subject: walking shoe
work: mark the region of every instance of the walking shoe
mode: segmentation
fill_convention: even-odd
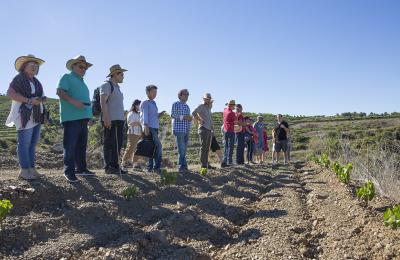
[[[210,169],[215,170],[217,168],[209,164],[207,168]]]
[[[44,176],[44,174],[40,174],[36,169],[37,168],[30,168],[29,171],[33,176],[39,178],[43,176]]]
[[[79,181],[74,173],[70,174],[64,174],[64,176],[70,183],[74,183],[79,182]]]
[[[225,168],[229,166],[224,162],[222,163],[221,164],[221,168]]]
[[[157,174],[161,175],[161,171],[162,173],[161,169],[154,169],[153,172]]]
[[[26,180],[34,180],[38,178],[39,177],[34,176],[29,170],[30,169],[20,169],[19,176],[19,178]]]
[[[95,173],[86,169],[87,170],[80,171],[75,173],[75,175],[82,176],[95,176]]]

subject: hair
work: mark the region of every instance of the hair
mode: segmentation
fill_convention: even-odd
[[[132,104],[130,111],[132,111],[136,113],[138,113],[138,111],[136,107],[136,106],[141,104],[141,101],[137,99],[136,98]]]
[[[236,107],[242,108],[242,105],[240,104],[236,104]]]
[[[178,93],[178,98],[179,98],[184,94],[182,93],[186,93],[184,92],[188,93],[190,92],[186,89],[181,89]]]
[[[154,89],[157,90],[158,89],[157,86],[153,85],[150,85],[146,86],[146,93],[148,93],[152,90]]]
[[[38,65],[40,64],[36,62],[31,60],[32,61],[28,61],[22,64],[20,69],[19,72],[22,73],[24,72],[26,67],[28,63],[32,62]],[[37,71],[36,76],[39,72],[39,68],[40,66],[37,67]]]
[[[277,114],[278,117],[283,117],[283,115],[281,114]]]

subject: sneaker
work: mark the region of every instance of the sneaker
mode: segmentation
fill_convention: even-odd
[[[119,172],[117,173],[122,174],[128,174],[128,170],[127,170],[123,168],[119,169]]]
[[[70,183],[74,183],[79,182],[79,181],[76,176],[75,174],[64,174],[64,176]]]
[[[44,174],[40,174],[36,169],[37,168],[30,168],[29,171],[33,176],[39,178],[43,176],[44,176]]]
[[[106,168],[105,169],[105,174],[119,174],[119,173],[118,169],[112,167],[108,167]]]
[[[30,169],[20,169],[19,176],[20,179],[27,180],[35,180],[39,178],[35,176],[28,170]]]
[[[221,168],[225,168],[229,166],[224,162],[222,163],[221,164]]]
[[[75,175],[82,176],[94,176],[95,174],[95,173],[86,169],[87,170],[76,172]]]
[[[217,168],[209,164],[207,168],[210,169],[215,170]]]
[[[157,174],[161,175],[161,169],[154,169],[153,172]]]
[[[133,169],[134,168],[136,170],[140,170],[143,168],[139,165],[134,165]]]

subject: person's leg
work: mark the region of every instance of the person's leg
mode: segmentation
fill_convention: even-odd
[[[39,124],[33,128],[31,141],[29,149],[29,156],[30,164],[30,168],[35,168],[36,152],[36,147],[40,139],[40,137],[41,125]]]
[[[115,142],[115,133],[113,130],[116,128],[112,126],[109,128],[103,127],[103,141],[104,139],[103,150],[104,168],[107,169],[112,168],[112,149],[113,145]]]
[[[72,175],[75,176],[75,150],[78,140],[79,134],[79,128],[78,126],[79,122],[75,121],[69,121],[63,123],[64,130],[63,137],[63,143],[64,153],[63,157],[64,163],[64,174],[68,176]]]
[[[226,164],[227,164],[229,155],[228,153],[229,151],[229,140],[228,133],[226,132],[224,132],[224,150],[223,163]]]
[[[218,149],[220,150],[216,150],[215,152],[217,156],[220,163],[223,163],[223,157],[222,150]]]
[[[140,156],[135,156],[134,153],[136,151],[137,145],[139,141],[141,138],[141,136],[139,135],[132,135],[131,145],[132,145],[132,162],[134,164],[136,164]]]
[[[237,140],[236,158],[236,163],[239,164],[243,164],[244,162],[244,152],[245,144],[244,137],[244,133],[238,133],[236,134]]]
[[[32,138],[33,128],[29,129],[27,129],[19,130],[17,132],[18,143],[17,144],[17,153],[20,166],[20,168],[24,170],[28,170],[30,168],[31,162],[29,152],[29,150]]]
[[[78,127],[79,131],[78,140],[75,147],[75,161],[76,171],[80,173],[80,172],[87,171],[86,154],[87,147],[88,133],[88,129],[87,127],[88,121],[84,120],[80,120],[79,122],[78,120]]]
[[[127,137],[127,146],[124,152],[124,154],[122,158],[122,166],[125,167],[127,166],[128,162],[132,162],[132,156],[134,152],[134,141],[135,135],[131,134],[128,134]]]
[[[210,149],[207,145],[208,140],[207,142],[208,137],[207,133],[207,129],[203,128],[200,128],[199,130],[199,134],[201,146],[200,151],[200,158],[201,166],[202,168],[206,168],[208,165],[207,166],[208,160],[208,155],[207,151]]]
[[[187,150],[189,139],[189,133],[187,133],[189,132],[185,133],[184,138],[184,149],[183,153],[184,151],[183,161],[184,169],[188,170],[187,157],[186,159]]]
[[[162,156],[162,145],[158,135],[158,129],[150,128],[150,131],[152,135],[153,140],[156,146],[155,156],[154,161],[154,170],[160,170],[161,166]]]
[[[246,140],[247,151],[246,156],[247,162],[249,165],[250,161],[250,151],[251,153],[250,146],[250,140],[248,140],[247,142]]]
[[[233,164],[233,153],[235,142],[235,134],[234,132],[230,132],[229,135],[229,139],[228,156],[228,162],[229,164]]]
[[[174,134],[176,138],[176,143],[178,151],[178,162],[179,170],[181,170],[185,169],[185,133],[175,132],[174,133]]]
[[[123,145],[124,133],[124,121],[120,120],[119,120],[117,121],[116,122],[116,147],[115,160],[117,169],[118,168],[120,168],[120,160],[121,150]]]
[[[109,163],[110,167],[114,168],[115,169],[119,169],[118,154],[118,125],[118,121],[112,121],[111,124],[111,131],[109,147],[109,153],[110,161]]]
[[[250,145],[250,157],[249,155],[250,162],[253,162],[254,148],[254,142],[251,140],[249,141]]]

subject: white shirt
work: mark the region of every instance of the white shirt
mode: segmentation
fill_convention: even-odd
[[[22,128],[21,116],[20,115],[19,111],[20,105],[23,103],[12,100],[12,102],[10,112],[7,119],[5,123],[5,125],[9,127],[13,127],[15,125],[17,131],[20,130],[29,129],[34,127],[39,124],[34,122],[33,121],[33,114],[32,112],[31,117],[27,123],[25,128]],[[35,94],[35,88],[34,84],[30,81],[31,90],[31,94]],[[42,113],[43,113],[43,106],[41,102],[40,104],[40,108]]]
[[[141,126],[130,126],[130,124],[134,122],[139,123],[140,123],[140,114],[132,111],[130,111],[127,115],[127,122],[129,127],[128,132],[128,134],[140,135],[142,134],[142,130]]]

